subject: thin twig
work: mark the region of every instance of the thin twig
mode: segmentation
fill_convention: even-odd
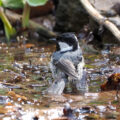
[[[116,25],[111,22],[105,17],[100,14],[91,4],[89,1],[90,0],[80,0],[80,1],[88,13],[89,14],[91,15],[89,16],[93,16],[91,17],[99,23],[99,24],[103,24],[108,30],[112,32],[112,34],[116,37],[119,42],[120,42],[120,32],[118,28],[117,29]]]

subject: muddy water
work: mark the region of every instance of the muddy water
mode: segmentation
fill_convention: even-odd
[[[64,94],[60,96],[52,96],[44,95],[43,92],[53,80],[51,74],[49,67],[50,56],[55,49],[55,46],[51,44],[40,43],[38,44],[28,44],[22,45],[14,44],[8,47],[6,44],[0,44],[0,119],[9,120],[14,120],[18,119],[23,120],[34,120],[41,119],[39,120],[63,119],[68,119],[72,120],[77,119],[81,120],[88,119],[118,119],[120,115],[119,114],[119,103],[116,99],[116,91],[100,92],[100,85],[113,73],[115,68],[119,67],[118,60],[119,62],[119,57],[117,56],[110,55],[108,51],[104,50],[102,52],[89,54],[85,53],[84,55],[86,64],[85,67],[87,71],[87,77],[89,88],[89,92],[84,95],[78,95]],[[63,112],[64,106],[68,106],[72,111],[71,115],[67,115]]]

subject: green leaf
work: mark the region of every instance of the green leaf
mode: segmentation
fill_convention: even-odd
[[[0,6],[2,6],[2,1],[0,0]]]
[[[48,0],[26,0],[29,5],[32,6],[40,6],[45,5]]]
[[[5,15],[3,10],[0,6],[0,17],[4,25],[5,31],[6,36],[9,41],[10,37],[16,34],[16,30],[14,29],[9,21]]]
[[[40,6],[45,5],[48,0],[0,0],[0,6],[2,6],[6,8],[16,9],[21,8],[23,8],[25,3],[27,2],[30,6]]]
[[[8,41],[9,41],[10,37],[9,28],[5,25],[4,24],[5,34]]]
[[[16,32],[14,28],[10,28],[5,24],[4,23],[5,33],[6,37],[9,42],[10,38],[10,37],[16,34]]]
[[[22,0],[0,0],[2,4],[3,7],[8,8],[14,9],[23,8],[24,5]]]
[[[22,18],[22,27],[24,28],[28,27],[29,23],[30,10],[30,7],[27,2],[24,6],[24,8]]]

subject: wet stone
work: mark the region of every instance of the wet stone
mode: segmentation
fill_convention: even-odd
[[[83,113],[81,114],[86,113],[95,113],[95,111],[89,107],[85,106],[87,107],[80,108],[80,113]]]
[[[119,113],[115,112],[108,112],[105,114],[105,118],[108,119],[116,120],[118,114],[119,116]]]
[[[8,96],[0,96],[0,104],[5,104],[9,102],[10,100]]]

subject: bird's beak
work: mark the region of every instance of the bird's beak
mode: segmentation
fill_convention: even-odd
[[[57,38],[50,38],[51,43],[52,42],[56,42],[55,43],[57,42],[56,39]]]

